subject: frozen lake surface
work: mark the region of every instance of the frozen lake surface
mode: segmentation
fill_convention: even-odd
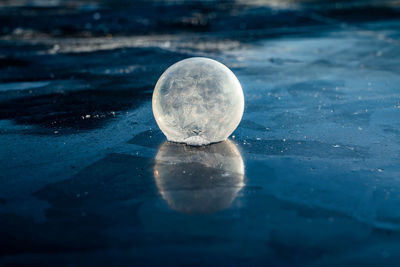
[[[165,6],[148,6],[144,3],[126,7],[88,3],[76,6],[66,1],[54,1],[54,7],[43,8],[38,1],[21,1],[0,6],[1,35],[0,45],[0,265],[27,264],[88,265],[177,264],[281,265],[285,266],[398,265],[400,261],[400,62],[400,10],[394,1],[373,2],[335,7],[321,3],[303,6],[282,6],[233,4],[212,9],[205,3],[201,8],[176,2]],[[161,73],[174,62],[193,56],[204,56],[216,59],[230,68],[241,82],[245,97],[245,109],[242,121],[228,142],[201,148],[194,148],[168,143],[156,125],[151,108],[152,90]]]

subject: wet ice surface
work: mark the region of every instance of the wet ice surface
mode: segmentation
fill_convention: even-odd
[[[182,264],[211,263],[240,264],[324,265],[363,264],[397,265],[399,261],[398,247],[400,242],[400,109],[399,76],[400,32],[399,21],[392,11],[386,20],[364,19],[354,22],[344,16],[322,14],[327,24],[307,24],[315,14],[306,16],[300,30],[275,27],[274,33],[257,29],[243,39],[229,32],[205,33],[174,33],[170,35],[102,37],[91,38],[69,37],[61,40],[54,34],[41,39],[26,39],[23,32],[5,33],[0,43],[0,80],[0,260],[0,264],[33,263],[96,264],[101,265],[137,263]],[[151,94],[156,81],[166,67],[188,56],[206,56],[214,58],[231,68],[242,83],[246,101],[244,117],[230,142],[199,150],[166,143],[153,118],[151,108]],[[256,16],[261,9],[255,8],[249,16]]]

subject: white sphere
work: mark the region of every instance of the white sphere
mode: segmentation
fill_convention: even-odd
[[[152,104],[154,116],[158,125],[169,141],[184,143],[191,145],[205,145],[226,140],[231,133],[236,129],[242,117],[244,108],[244,98],[242,89],[238,80],[231,70],[224,65],[214,60],[200,57],[194,57],[177,62],[168,68],[159,79],[154,90]]]

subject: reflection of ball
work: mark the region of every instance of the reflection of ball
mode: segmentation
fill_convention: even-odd
[[[196,57],[183,60],[173,65],[166,70],[159,79],[155,87],[153,95],[153,112],[158,125],[169,141],[185,143],[192,145],[204,145],[225,140],[237,127],[242,117],[244,108],[244,98],[241,86],[235,75],[224,65],[216,61],[206,58]]]
[[[156,162],[154,168],[154,176],[158,190],[161,195],[171,208],[180,212],[192,214],[202,214],[213,213],[229,207],[239,191],[244,185],[244,166],[242,158],[238,149],[230,140],[210,146],[194,147],[176,143],[166,142],[161,146],[156,156]]]

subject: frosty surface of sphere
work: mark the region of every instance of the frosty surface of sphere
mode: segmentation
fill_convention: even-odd
[[[217,61],[206,58],[196,57],[183,60],[176,63],[167,69],[159,79],[154,89],[152,106],[154,115],[158,125],[169,141],[184,143],[191,145],[205,145],[225,140],[237,127],[242,117],[244,108],[244,98],[241,86],[235,75],[225,66]]]

